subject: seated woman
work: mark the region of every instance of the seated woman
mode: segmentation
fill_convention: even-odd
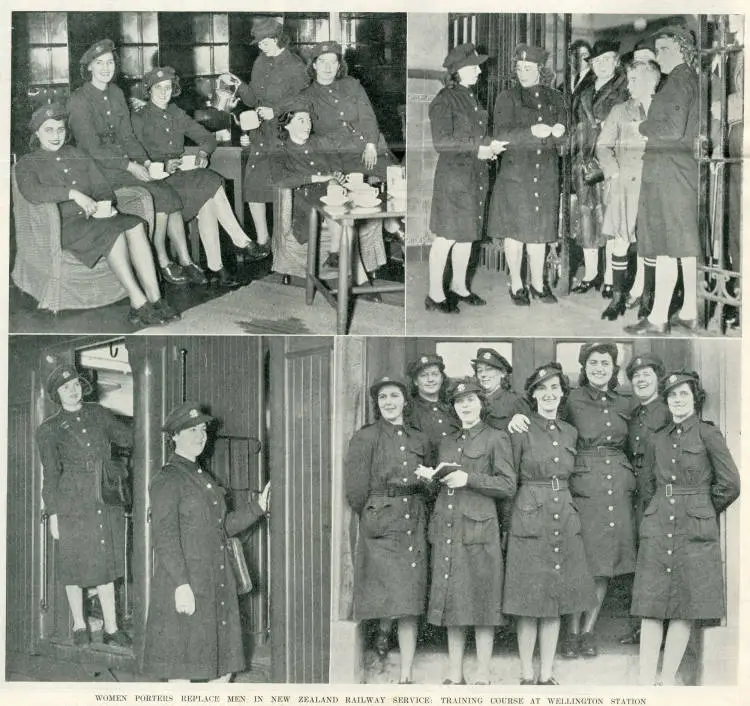
[[[78,147],[94,159],[106,179],[114,189],[124,186],[139,186],[147,190],[154,200],[155,222],[152,237],[163,279],[173,284],[207,284],[204,272],[191,260],[188,250],[183,220],[181,215],[182,203],[174,189],[151,178],[148,169],[150,161],[146,152],[133,133],[129,110],[122,90],[112,82],[116,72],[116,58],[113,41],[104,38],[91,46],[80,58],[80,74],[86,82],[72,93],[68,105],[70,128]],[[179,264],[172,263],[166,249],[167,234],[178,255]]]
[[[298,99],[294,104],[290,104],[290,110],[279,117],[279,147],[271,162],[271,175],[274,183],[279,187],[294,188],[307,184],[335,180],[343,183],[343,163],[335,152],[324,152],[318,137],[311,134],[312,124],[310,115],[303,100]],[[385,250],[380,221],[363,221],[359,226],[358,248],[360,256],[357,260],[356,282],[360,284],[368,281],[368,272],[372,272],[386,262]],[[338,252],[341,234],[341,226],[331,219],[325,219],[331,236],[330,248],[332,254]],[[295,236],[303,243],[307,230],[298,226],[306,220],[306,215],[301,208],[294,208],[293,215]],[[336,265],[338,260],[329,258],[327,265]]]
[[[97,201],[114,201],[115,194],[93,159],[82,151],[67,144],[66,114],[62,104],[51,104],[34,111],[30,124],[32,132],[31,144],[35,149],[20,159],[16,167],[16,175],[20,192],[31,204],[56,203],[60,211],[62,248],[72,253],[84,264],[92,268],[103,256],[127,292],[131,306],[129,317],[131,323],[138,326],[153,326],[181,317],[161,296],[152,254],[145,227],[139,216],[120,214],[110,205],[108,214],[99,217]]]
[[[175,190],[183,203],[182,218],[187,222],[197,216],[200,235],[212,279],[225,288],[239,285],[223,267],[219,237],[219,224],[223,227],[237,248],[248,249],[252,243],[236,219],[223,187],[222,176],[207,168],[209,155],[216,149],[216,141],[213,135],[170,101],[180,94],[179,80],[172,67],[159,67],[151,70],[143,77],[143,90],[150,100],[141,110],[132,114],[131,119],[134,133],[153,162],[163,162],[168,177],[163,182]],[[185,136],[198,145],[194,170],[181,170]]]

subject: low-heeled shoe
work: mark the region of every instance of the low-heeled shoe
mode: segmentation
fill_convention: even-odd
[[[472,292],[465,296],[452,291],[451,295],[459,302],[474,306],[483,306],[487,304],[486,300],[476,294]]]
[[[87,628],[82,628],[73,630],[72,637],[73,644],[78,647],[86,646],[90,644],[90,637]]]
[[[166,323],[173,321],[180,320],[181,316],[163,297],[152,304],[153,308],[160,317],[163,322]]]
[[[193,262],[182,266],[182,270],[192,284],[203,285],[208,284],[208,279],[204,271],[195,263]]]
[[[601,287],[601,296],[606,299],[611,299],[613,295],[613,285],[606,284]]]
[[[166,322],[150,302],[147,302],[137,309],[131,308],[128,315],[128,320],[133,326],[146,327],[160,325]]]
[[[581,280],[578,284],[571,288],[570,292],[581,294],[588,292],[591,289],[597,287],[597,278],[588,281],[586,280]]]
[[[271,248],[270,243],[259,244],[255,241],[251,241],[243,248],[241,248],[241,252],[251,260],[261,260],[267,258],[271,253]]]
[[[674,327],[678,327],[687,331],[694,333],[698,332],[700,327],[699,322],[697,318],[689,319],[682,319],[676,312],[669,320],[670,325]]]
[[[104,630],[103,637],[103,644],[117,647],[125,649],[132,647],[133,643],[129,635],[122,630],[118,630],[113,633],[108,633]]]
[[[541,292],[537,290],[531,285],[529,285],[529,291],[532,298],[548,304],[557,303],[558,301],[557,297],[552,292],[548,284],[545,282]]]
[[[580,635],[579,642],[579,651],[582,656],[587,657],[596,657],[598,654],[598,649],[595,637],[592,632],[585,632]]]
[[[520,306],[530,306],[530,301],[528,292],[525,288],[521,288],[515,292],[512,290],[510,290],[510,295],[511,299],[515,305]]]
[[[186,284],[190,281],[182,266],[176,263],[171,262],[166,265],[159,268],[160,269],[163,279],[170,284],[178,285],[182,285]]]
[[[428,295],[425,299],[425,309],[429,311],[432,310],[447,314],[457,314],[461,312],[455,302],[448,298],[440,302],[437,302],[431,299]]]
[[[668,335],[670,331],[670,327],[668,323],[662,324],[654,324],[646,317],[644,317],[635,324],[624,327],[625,332],[632,335],[643,336],[657,336]]]
[[[211,273],[210,282],[220,288],[235,288],[240,286],[240,282],[233,277],[223,266],[220,270]]]

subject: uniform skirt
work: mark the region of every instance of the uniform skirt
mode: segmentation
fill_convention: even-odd
[[[636,554],[633,501],[636,483],[631,467],[624,453],[616,449],[604,449],[599,451],[578,450],[575,469],[569,481],[571,490],[581,523],[583,542],[589,569],[594,577],[611,577],[631,573],[635,570]]]
[[[118,237],[126,231],[144,222],[137,216],[120,213],[109,218],[86,218],[80,214],[66,216],[62,219],[61,242],[62,248],[72,253],[87,267],[93,268],[100,259],[108,255]]]
[[[244,174],[243,187],[243,199],[250,203],[265,203],[273,201],[274,197],[273,180],[271,170],[271,162],[274,158],[275,147],[277,138],[274,133],[273,124],[269,122],[264,122],[259,129],[249,132],[250,145],[247,149],[248,156]]]
[[[578,612],[591,608],[595,603],[595,585],[587,564],[581,532],[581,522],[568,490],[564,488],[553,490],[550,482],[544,485],[534,484],[523,484],[517,493],[513,507],[508,545],[503,609],[505,613],[540,618],[554,618],[564,614]]]
[[[99,165],[113,190],[126,186],[138,186],[147,190],[152,196],[155,213],[161,213],[170,214],[181,210],[183,206],[180,198],[175,190],[162,181],[143,182],[125,170],[104,169],[101,164]]]
[[[186,223],[196,217],[198,213],[208,200],[212,198],[223,185],[223,179],[219,174],[209,169],[194,169],[185,171],[177,171],[166,179],[164,183],[175,190],[182,203],[182,218]]]
[[[663,490],[651,502],[645,512],[640,528],[640,544],[633,588],[632,614],[643,618],[700,620],[704,626],[717,623],[725,614],[723,573],[719,535],[719,523],[708,493],[684,495],[675,494],[672,498],[667,498]]]
[[[405,496],[370,495],[361,516],[359,541],[357,545],[355,571],[354,604],[355,617],[357,620],[423,615],[425,607],[428,566],[426,539],[426,516],[424,499],[420,494]]]

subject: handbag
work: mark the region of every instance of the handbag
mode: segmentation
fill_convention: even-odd
[[[129,508],[132,504],[132,492],[128,483],[127,460],[120,458],[111,458],[104,461],[101,465],[99,484],[100,488],[100,499],[105,505]]]
[[[237,591],[238,595],[243,595],[253,591],[253,583],[247,566],[242,543],[238,537],[227,537],[226,542],[227,552],[237,585]]]
[[[583,164],[582,170],[583,174],[583,181],[588,185],[593,185],[603,181],[605,177],[603,171],[596,158],[592,158]]]

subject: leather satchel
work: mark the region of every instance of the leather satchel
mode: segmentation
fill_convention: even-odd
[[[235,537],[226,537],[227,554],[236,580],[238,595],[243,595],[253,591],[253,583],[248,568],[244,553],[243,545],[239,538]]]
[[[583,172],[583,181],[588,185],[593,185],[603,181],[605,177],[602,169],[596,158],[592,158],[584,163],[582,168]]]

